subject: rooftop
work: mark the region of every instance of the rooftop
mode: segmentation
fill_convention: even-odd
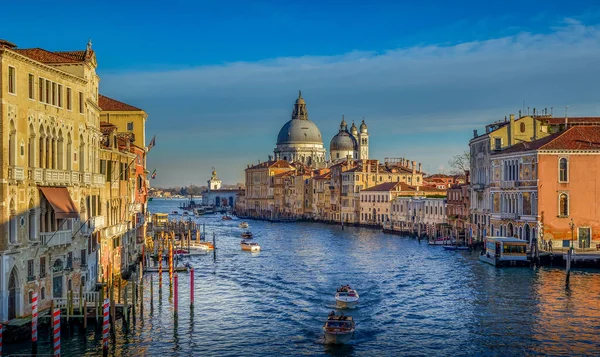
[[[596,151],[600,150],[600,127],[596,126],[574,126],[565,130],[531,142],[524,142],[514,145],[499,152],[493,155],[499,155],[529,151],[542,150],[584,150]]]
[[[100,94],[98,100],[98,104],[103,111],[141,111],[143,110],[136,107],[130,105]]]

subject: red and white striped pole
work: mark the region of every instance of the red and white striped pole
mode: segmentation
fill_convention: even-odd
[[[190,269],[190,307],[194,308],[193,307],[194,303],[194,269],[192,266]]]
[[[169,283],[172,284],[173,282],[173,245],[171,242],[169,245]]]
[[[103,326],[102,330],[103,336],[103,354],[105,357],[108,353],[108,346],[109,324],[109,313],[110,301],[109,299],[105,299],[103,303]]]
[[[173,277],[174,285],[174,313],[176,317],[178,313],[178,275],[176,272]]]
[[[38,335],[37,331],[38,319],[38,295],[36,291],[35,290],[32,294],[32,323],[31,327],[32,331],[31,333],[32,341],[32,354],[37,354],[37,345]]]
[[[53,312],[53,348],[54,352],[53,355],[56,356],[60,356],[61,352],[60,343],[60,309],[55,309]]]

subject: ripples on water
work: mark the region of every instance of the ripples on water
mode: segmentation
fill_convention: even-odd
[[[144,314],[130,334],[123,335],[118,321],[116,343],[111,343],[111,356],[270,356],[293,355],[378,356],[454,356],[475,355],[498,356],[547,355],[598,355],[600,348],[600,276],[597,272],[575,271],[571,278],[571,290],[564,290],[564,271],[555,269],[497,268],[479,262],[476,253],[450,252],[413,239],[384,234],[374,230],[316,224],[276,224],[250,220],[250,228],[263,250],[258,253],[241,252],[239,220],[224,222],[217,216],[199,218],[209,235],[214,231],[217,237],[217,261],[213,262],[212,254],[192,258],[196,271],[195,306],[192,314],[189,305],[188,274],[180,274],[180,312],[175,324],[166,274],[160,300],[154,274],[154,310],[150,312],[149,287],[150,274],[145,276],[146,289]],[[349,312],[357,322],[355,337],[349,346],[324,346],[321,327],[327,314],[335,305],[334,295],[336,287],[350,283],[361,295],[360,307]],[[65,355],[97,356],[101,350],[99,342],[90,332],[84,344],[78,335],[62,342]],[[149,207],[155,212],[172,212],[179,202],[154,200]],[[40,346],[40,353],[50,350],[50,346],[46,344]]]

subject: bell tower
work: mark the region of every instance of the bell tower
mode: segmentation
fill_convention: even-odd
[[[213,190],[219,190],[221,187],[222,180],[218,179],[216,171],[214,167],[213,168],[212,175],[210,180],[207,181],[208,185],[208,190],[209,192]]]
[[[369,157],[369,138],[368,129],[364,119],[364,117],[360,126],[360,130],[358,135],[359,149],[359,159],[363,160],[367,160]]]

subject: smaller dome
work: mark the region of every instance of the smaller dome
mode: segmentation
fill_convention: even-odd
[[[361,125],[360,126],[360,132],[362,133],[366,133],[368,128],[367,129],[367,124],[366,126],[365,122],[363,118]]]
[[[330,143],[330,151],[354,151],[358,150],[358,144],[355,138],[346,131],[341,131],[333,137]]]
[[[217,173],[216,170],[213,170],[212,172],[212,176],[216,176]]]
[[[354,122],[353,122],[351,127],[351,131],[352,135],[357,135],[358,131],[358,130]]]

